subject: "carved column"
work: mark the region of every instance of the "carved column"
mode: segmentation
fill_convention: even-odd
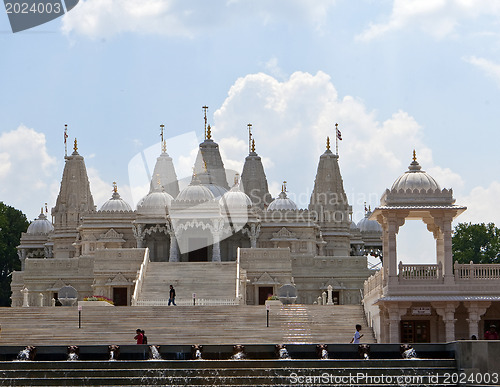
[[[454,284],[453,262],[452,243],[452,229],[451,227],[452,217],[448,215],[443,221],[443,229],[444,267],[444,283],[449,285]]]
[[[432,302],[431,305],[435,308],[436,312],[442,319],[445,325],[445,341],[450,342],[455,340],[455,324],[456,320],[454,316],[456,308],[459,306],[459,302]]]
[[[257,239],[260,233],[260,224],[252,223],[250,226],[249,235],[251,248],[256,248],[257,246]]]
[[[411,303],[398,303],[391,305],[387,305],[386,308],[388,313],[389,327],[389,343],[396,343],[400,342],[400,324],[401,316],[405,315],[408,309],[411,305]]]
[[[469,340],[474,334],[478,340],[480,339],[479,334],[479,324],[481,317],[491,305],[491,302],[487,301],[488,302],[478,302],[468,301],[463,303],[468,311],[469,315],[467,319],[469,326]]]
[[[144,237],[143,226],[139,224],[138,224],[133,227],[133,233],[137,243],[137,248],[143,248],[144,246]]]
[[[169,231],[170,239],[170,247],[169,258],[169,262],[177,262],[179,261],[177,240],[174,232],[172,230],[170,233]]]
[[[333,289],[332,285],[328,285],[327,290],[328,295],[328,299],[327,304],[329,305],[333,305],[333,299],[332,295]]]
[[[21,270],[24,271],[25,269],[25,261],[27,254],[26,249],[20,249],[17,251],[18,255],[18,256],[21,262]]]
[[[29,300],[28,302],[29,294],[29,290],[25,287],[20,291],[23,295],[23,302],[22,306],[25,307],[29,307]]]

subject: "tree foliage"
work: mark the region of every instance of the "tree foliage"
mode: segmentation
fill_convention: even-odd
[[[460,223],[455,227],[452,238],[453,246],[453,252],[454,260],[460,263],[489,263],[500,263],[500,229],[496,227],[494,223],[482,223],[478,224],[466,223]]]
[[[20,270],[21,264],[17,254],[16,247],[19,245],[22,232],[26,231],[29,224],[25,215],[20,211],[12,207],[0,202],[0,306],[10,306],[11,302],[11,291],[10,287],[12,270]]]

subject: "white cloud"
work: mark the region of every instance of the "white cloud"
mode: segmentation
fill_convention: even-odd
[[[364,200],[375,207],[382,193],[398,176],[406,171],[411,159],[413,149],[417,150],[418,159],[423,168],[437,174],[436,179],[446,187],[463,184],[459,175],[448,168],[434,165],[431,149],[422,142],[422,128],[414,118],[404,111],[397,111],[381,122],[376,111],[371,110],[358,98],[351,96],[340,97],[329,76],[321,71],[314,75],[303,72],[296,72],[287,79],[281,82],[266,73],[250,74],[235,81],[221,107],[214,114],[216,140],[223,144],[226,140],[239,145],[231,150],[231,160],[241,160],[248,152],[248,134],[246,124],[251,122],[257,152],[263,159],[270,189],[275,196],[279,192],[282,180],[287,180],[289,194],[297,198],[299,207],[306,207],[313,187],[319,156],[325,151],[326,137],[330,136],[333,151],[335,151],[335,122],[339,123],[343,139],[339,142],[340,166],[344,182],[344,187],[355,212],[354,217],[357,221],[364,215],[363,206]],[[271,167],[266,159],[273,161]],[[227,147],[221,145],[221,150]]]
[[[500,196],[500,182],[494,181],[486,188],[479,186],[472,189],[470,193],[466,196],[457,198],[457,204],[467,206],[468,209],[462,215],[455,220],[457,222],[487,223],[492,222],[499,226],[500,226],[500,206],[498,206],[498,199]]]
[[[494,80],[500,88],[500,65],[484,58],[480,58],[473,56],[469,57],[464,57],[463,60],[475,66],[484,72],[488,76]]]
[[[28,219],[33,219],[39,214],[41,206],[46,202],[50,202],[55,196],[53,191],[57,181],[56,161],[54,157],[50,156],[47,151],[45,135],[21,124],[17,129],[2,133],[0,137],[0,197],[3,202],[21,210],[27,215]],[[37,198],[41,202],[36,202],[32,198]]]
[[[201,1],[159,0],[81,0],[77,6],[63,17],[63,32],[68,33],[73,32],[93,38],[106,37],[126,32],[172,36],[179,36],[191,38],[201,33],[206,33],[215,28],[222,28],[236,23],[243,18],[253,17],[257,22],[265,25],[284,20],[291,24],[306,23],[313,25],[316,29],[320,29],[325,25],[328,10],[335,4],[335,0],[316,2],[311,2],[304,0],[277,0],[273,1],[257,0],[251,2],[234,0],[213,2]]]
[[[416,28],[437,38],[441,38],[456,33],[457,29],[465,22],[482,17],[488,18],[493,17],[497,19],[500,17],[500,2],[492,0],[394,0],[391,14],[386,22],[377,24],[371,24],[367,29],[357,36],[358,40],[368,41],[379,37],[385,34],[408,28]]]

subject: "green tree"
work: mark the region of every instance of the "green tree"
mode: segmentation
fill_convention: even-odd
[[[10,287],[11,279],[11,273],[15,270],[20,270],[21,264],[17,254],[16,247],[19,245],[22,232],[26,231],[29,224],[25,215],[20,211],[12,207],[0,202],[0,306],[11,306],[11,291]]]
[[[454,260],[460,263],[489,263],[500,263],[500,229],[496,227],[494,223],[482,223],[478,224],[466,223],[460,223],[455,227],[452,238],[453,246],[452,248]]]

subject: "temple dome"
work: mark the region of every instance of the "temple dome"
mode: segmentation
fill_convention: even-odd
[[[392,186],[391,191],[400,191],[402,190],[406,192],[407,190],[414,191],[415,189],[427,191],[429,190],[433,191],[437,190],[442,191],[439,185],[434,178],[424,171],[421,168],[420,164],[416,160],[415,153],[413,160],[409,167],[409,169],[394,182]]]
[[[205,202],[210,201],[215,199],[215,197],[211,190],[205,185],[200,184],[199,180],[194,178],[190,185],[183,189],[175,199],[176,202]]]
[[[370,220],[369,217],[371,214],[371,212],[367,212],[364,218],[358,222],[357,226],[360,230],[362,232],[382,232],[382,228],[380,224],[375,220]]]
[[[359,228],[357,224],[353,221],[351,221],[350,228],[351,230],[355,230]]]
[[[29,226],[26,233],[31,235],[48,234],[54,230],[54,228],[51,222],[47,218],[45,214],[43,214],[43,209],[38,218],[33,221]]]
[[[219,204],[223,210],[228,209],[229,211],[238,210],[245,210],[249,207],[252,206],[252,202],[248,195],[247,195],[242,191],[240,189],[239,184],[235,184],[230,190],[223,195],[219,201]]]
[[[158,214],[163,215],[169,210],[171,203],[173,199],[171,195],[164,191],[156,189],[156,190],[152,192],[147,195],[138,203],[137,208],[137,212],[141,214]]]
[[[132,211],[132,209],[130,205],[125,201],[121,198],[118,192],[115,187],[112,197],[101,206],[100,211],[115,212]]]
[[[279,210],[298,210],[297,206],[292,200],[287,197],[286,192],[282,191],[279,195],[278,198],[274,199],[269,205],[267,209],[268,211]]]

